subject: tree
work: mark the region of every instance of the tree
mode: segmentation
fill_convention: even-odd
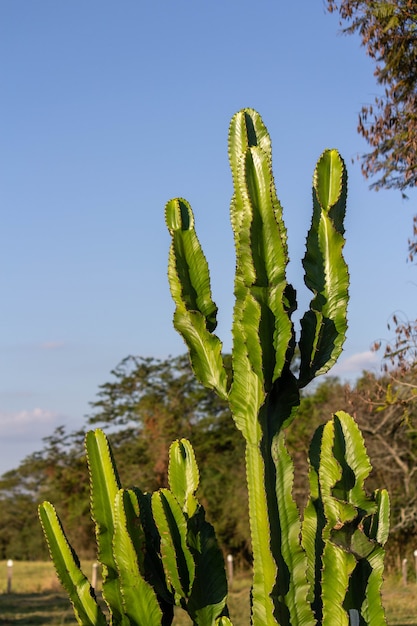
[[[358,131],[365,139],[371,148],[370,152],[362,156],[362,171],[366,178],[377,176],[376,180],[371,185],[374,189],[393,188],[401,190],[403,194],[407,188],[414,188],[417,184],[417,5],[415,0],[327,0],[329,12],[339,11],[342,24],[348,23],[343,29],[346,34],[358,33],[367,53],[376,63],[375,75],[378,84],[384,88],[383,94],[376,97],[373,104],[364,105],[359,115]],[[417,215],[414,219],[413,235],[409,242],[411,260],[417,251]]]
[[[47,555],[36,511],[37,504],[44,498],[60,498],[59,510],[68,525],[76,534],[76,542],[77,549],[82,557],[92,558],[91,543],[93,528],[88,515],[89,501],[88,486],[85,481],[86,464],[83,444],[78,433],[66,434],[64,427],[58,427],[52,435],[44,439],[45,448],[26,457],[17,468],[2,475],[0,479],[0,559],[11,558],[30,560],[42,559]]]
[[[101,427],[110,433],[111,442],[117,456],[119,450],[124,452],[120,455],[119,470],[123,478],[126,469],[129,473],[129,482],[139,484],[148,491],[167,486],[168,450],[173,439],[185,437],[194,441],[196,432],[212,430],[220,417],[226,412],[230,415],[227,404],[195,380],[187,354],[177,357],[163,360],[130,356],[126,358],[111,372],[113,380],[100,386],[98,400],[92,403],[93,412],[88,420],[88,424]],[[132,470],[138,472],[132,476]]]
[[[388,330],[391,330],[391,326],[394,325],[395,334],[393,340],[385,344],[384,359],[384,371],[388,373],[391,367],[396,373],[398,379],[398,373],[404,375],[417,370],[417,320],[410,320],[398,313],[392,315],[392,324],[388,323]],[[373,348],[378,351],[381,348],[382,342],[375,342]]]

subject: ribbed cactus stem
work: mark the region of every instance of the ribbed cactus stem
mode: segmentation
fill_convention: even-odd
[[[186,342],[196,379],[229,403],[234,422],[244,437],[253,561],[253,582],[251,594],[251,622],[256,626],[340,626],[358,624],[381,626],[386,623],[380,596],[385,545],[389,524],[389,498],[384,490],[367,493],[364,484],[371,468],[361,434],[351,416],[340,412],[314,433],[310,450],[310,496],[302,521],[293,498],[294,465],[285,443],[285,432],[297,415],[301,389],[316,376],[329,370],[340,354],[347,330],[348,272],[343,256],[347,178],[345,165],[336,150],[325,150],[319,159],[313,175],[313,213],[303,261],[306,285],[312,293],[311,304],[301,320],[301,334],[298,344],[291,317],[296,307],[296,293],[285,277],[288,260],[287,235],[273,177],[271,140],[260,116],[252,109],[241,110],[231,120],[228,146],[234,189],[230,211],[236,254],[234,291],[232,373],[228,376],[216,327],[217,307],[212,298],[208,264],[197,237],[192,207],[182,198],[170,199],[165,208],[166,223],[171,237],[168,276],[175,307],[174,324]],[[227,587],[223,556],[197,496],[199,473],[192,445],[186,440],[175,441],[170,450],[169,487],[148,495],[137,489],[122,489],[107,437],[99,430],[87,434],[86,445],[90,477],[92,516],[95,522],[98,553],[104,571],[103,594],[113,626],[168,626],[172,623],[174,604],[183,608],[196,626],[232,626],[226,605]],[[45,502],[38,510],[58,574],[73,603],[78,623],[87,626],[104,626],[106,621],[52,506]]]
[[[201,382],[228,399],[234,421],[246,440],[246,470],[253,555],[252,620],[254,624],[313,625],[317,619],[329,620],[333,614],[327,609],[345,597],[355,573],[355,559],[336,545],[331,519],[334,511],[322,502],[323,489],[317,476],[311,475],[312,498],[304,517],[304,544],[300,542],[301,522],[292,494],[294,467],[285,444],[285,429],[295,418],[300,399],[300,390],[316,376],[329,370],[341,353],[347,329],[348,271],[343,256],[347,179],[344,162],[336,150],[325,150],[317,162],[313,177],[313,213],[303,261],[306,285],[313,294],[309,309],[301,319],[298,373],[294,374],[293,362],[297,341],[291,317],[296,307],[295,291],[285,278],[288,259],[287,235],[273,177],[271,140],[261,117],[253,109],[243,109],[232,118],[229,131],[229,157],[234,187],[230,213],[236,251],[235,298],[232,333],[233,337],[231,385],[226,385],[219,338],[214,334],[216,306],[211,299],[208,265],[196,236],[191,207],[182,199],[171,200],[166,206],[167,224],[172,236],[169,264],[169,279],[176,308],[174,323],[185,339],[195,374]],[[332,594],[330,579],[341,566],[337,595]],[[336,620],[347,617],[346,609],[339,605]],[[313,556],[320,545],[322,562]],[[347,420],[330,422],[337,428]],[[359,440],[355,442],[360,455]],[[320,582],[322,567],[324,583]]]

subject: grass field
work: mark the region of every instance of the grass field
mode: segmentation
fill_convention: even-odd
[[[0,560],[0,626],[32,626],[36,625],[59,626],[76,623],[71,607],[57,580],[51,562],[15,562],[13,566],[12,588],[11,593],[7,593],[7,569],[6,562]],[[396,579],[390,578],[386,581],[383,595],[389,626],[417,626],[417,583],[410,583],[405,587]],[[234,626],[247,626],[249,622],[249,607],[248,592],[250,579],[244,575],[235,577],[229,596],[229,607]],[[177,626],[185,626],[191,623],[183,612],[179,610],[173,623]],[[87,575],[91,577],[92,563],[84,563],[83,568]]]

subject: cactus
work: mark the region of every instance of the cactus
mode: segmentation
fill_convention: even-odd
[[[292,317],[296,307],[296,292],[286,279],[288,256],[286,231],[272,173],[271,141],[263,121],[253,109],[242,110],[232,118],[229,135],[229,155],[234,186],[230,213],[236,251],[235,300],[233,320],[232,376],[226,374],[220,338],[215,334],[217,309],[211,294],[209,267],[196,234],[193,212],[187,200],[175,197],[166,204],[165,216],[171,239],[168,273],[171,292],[175,303],[174,325],[186,342],[196,379],[230,403],[231,414],[246,443],[246,466],[253,559],[253,582],[251,592],[251,621],[255,626],[382,625],[386,623],[380,596],[385,542],[388,534],[389,502],[385,490],[367,494],[364,483],[371,469],[362,437],[353,419],[342,411],[314,433],[310,450],[310,497],[301,518],[292,495],[294,468],[285,440],[285,431],[296,417],[302,389],[317,376],[328,371],[340,355],[347,330],[348,270],[342,255],[347,184],[346,166],[336,150],[326,150],[319,159],[313,175],[313,214],[303,261],[306,287],[313,293],[309,308],[301,320],[301,334],[297,343]],[[99,560],[103,566],[103,593],[113,625],[167,625],[172,622],[174,605],[185,608],[194,624],[205,626],[231,626],[226,604],[227,588],[223,560],[213,532],[195,495],[200,480],[192,446],[185,440],[174,442],[170,450],[169,487],[150,494],[122,489],[108,443],[102,431],[88,432],[86,442],[90,476],[92,516],[95,521]],[[40,505],[40,517],[57,572],[73,603],[78,623],[87,625],[107,623],[51,504]],[[299,354],[299,368],[293,367]]]
[[[287,235],[272,173],[271,141],[261,117],[253,109],[243,109],[232,118],[229,134],[229,156],[234,186],[230,212],[236,252],[235,299],[233,322],[232,379],[228,382],[222,356],[222,343],[215,333],[217,308],[212,299],[208,265],[195,232],[194,217],[190,205],[182,198],[171,199],[166,206],[166,223],[172,239],[168,274],[172,296],[175,303],[174,325],[186,342],[194,372],[200,382],[228,400],[235,423],[245,439],[250,522],[253,554],[252,623],[261,625],[283,625],[314,624],[323,617],[315,592],[325,596],[329,586],[328,577],[321,582],[318,562],[323,558],[329,572],[339,564],[343,571],[339,600],[353,595],[353,581],[359,577],[359,568],[354,569],[355,556],[345,546],[329,549],[312,563],[313,556],[301,541],[301,519],[292,496],[293,464],[285,444],[285,430],[295,418],[301,390],[317,375],[327,372],[341,353],[347,328],[348,270],[342,255],[347,185],[346,167],[336,150],[326,150],[319,159],[313,176],[313,216],[306,242],[306,252],[303,262],[306,285],[313,295],[309,309],[301,319],[301,334],[298,343],[300,362],[298,377],[292,371],[297,342],[291,317],[296,308],[296,292],[285,278],[288,260]],[[314,523],[324,536],[317,542],[333,546],[341,534],[328,529],[334,520],[325,516],[333,510],[324,507],[323,516]],[[310,503],[306,510],[304,524],[307,547],[314,522],[308,520],[315,506]],[[373,572],[380,569],[380,556],[375,561],[367,557],[367,563]],[[379,578],[369,573],[369,584],[379,590]],[[348,603],[340,611],[357,610],[356,603]],[[386,492],[379,496],[382,507],[387,510]],[[367,514],[376,517],[375,502]],[[319,500],[329,497],[319,490]],[[340,560],[340,551],[351,556]]]
[[[310,584],[310,598],[318,623],[327,626],[349,624],[348,614],[356,613],[360,619],[357,623],[378,626],[386,623],[380,599],[384,553],[383,546],[388,538],[389,522],[389,504],[387,492],[377,490],[369,497],[364,490],[364,482],[371,470],[361,434],[352,417],[343,412],[337,412],[326,425],[319,427],[313,437],[310,449],[310,498],[304,513],[302,540],[307,555],[308,565],[307,574]]]
[[[228,625],[226,600],[227,586],[223,557],[216,540],[213,528],[205,519],[205,513],[195,496],[199,481],[199,473],[191,444],[184,439],[171,444],[169,466],[169,489],[162,489],[152,494],[144,494],[138,489],[122,489],[107,438],[100,429],[87,433],[86,444],[90,478],[92,516],[95,522],[98,554],[103,570],[103,597],[107,605],[111,624],[123,626],[167,626],[172,623],[175,605],[182,607],[190,616],[194,624],[203,626]],[[39,515],[59,579],[70,597],[78,623],[84,626],[101,626],[107,624],[106,618],[95,598],[94,590],[81,570],[79,561],[68,541],[54,507],[48,501],[39,505]]]

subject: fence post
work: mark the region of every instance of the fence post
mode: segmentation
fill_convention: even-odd
[[[417,580],[417,550],[414,550],[413,555],[414,553],[415,568],[416,582]]]
[[[7,562],[7,594],[11,593],[12,589],[12,582],[13,564],[13,560],[9,559]]]
[[[98,567],[98,563],[96,562],[95,561],[92,565],[92,580],[91,585],[94,590],[95,591],[96,591],[97,585]]]
[[[407,586],[407,560],[405,557],[402,561],[402,574],[403,582],[404,586]]]
[[[227,564],[227,576],[229,585],[231,586],[233,582],[233,577],[234,573],[233,568],[233,556],[229,553],[226,558]]]

